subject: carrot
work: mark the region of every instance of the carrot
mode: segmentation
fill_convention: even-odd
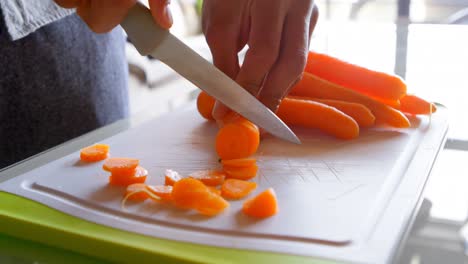
[[[399,111],[390,107],[367,96],[320,78],[314,75],[305,72],[302,79],[292,90],[291,95],[310,97],[324,99],[333,99],[362,104],[369,108],[376,118],[376,122],[385,123],[391,126],[401,128],[405,128],[410,126],[409,120]]]
[[[212,111],[214,107],[215,101],[215,99],[203,91],[201,91],[197,98],[197,108],[201,116],[208,120],[214,120],[214,119],[212,115]]]
[[[165,171],[165,185],[172,186],[173,186],[175,182],[176,182],[183,178],[180,176],[178,172],[169,169]]]
[[[213,186],[208,186],[208,189],[212,192],[218,195],[221,195],[221,190]]]
[[[328,55],[311,51],[309,53],[305,71],[331,82],[373,97],[396,101],[405,95],[407,88],[405,82],[398,76],[382,72],[376,71],[346,62]]]
[[[252,166],[256,164],[256,159],[252,158],[242,158],[240,159],[222,160],[221,161],[221,162],[223,166],[236,167],[247,167]]]
[[[199,200],[195,208],[200,214],[208,216],[212,216],[220,213],[226,209],[228,206],[229,208],[229,203],[225,200],[219,195],[211,191],[208,192],[208,193]]]
[[[172,192],[173,188],[172,186],[162,185],[157,185],[153,186],[147,185],[146,188],[149,192],[159,197],[161,201],[171,201],[172,199]]]
[[[407,95],[400,99],[401,104],[400,109],[403,112],[416,115],[419,114],[426,115],[434,113],[437,109],[435,105],[435,104],[429,102],[421,98],[414,95]]]
[[[232,159],[245,158],[255,153],[259,145],[260,135],[258,127],[249,121],[243,118],[241,118],[229,123],[225,124],[218,132],[215,143],[216,151],[221,159]]]
[[[225,178],[225,174],[223,171],[215,170],[204,170],[200,171],[197,171],[190,174],[189,177],[197,179],[204,183],[205,185],[212,186],[217,186],[222,184]]]
[[[89,162],[94,162],[103,160],[107,158],[109,150],[109,146],[105,144],[94,144],[96,145],[89,146],[82,149],[81,148],[80,154],[80,158],[82,161]]]
[[[175,205],[181,208],[188,209],[192,209],[196,207],[199,201],[203,198],[207,196],[207,193],[211,193],[207,187],[200,181],[196,179],[192,178],[183,178],[175,183],[173,187],[172,194],[172,198]]]
[[[308,100],[318,102],[335,108],[344,113],[352,118],[362,127],[369,127],[375,124],[375,117],[369,109],[365,106],[361,104],[343,101],[338,100],[326,99],[321,99],[304,97],[290,96],[291,99]]]
[[[145,191],[146,187],[146,184],[142,183],[133,183],[135,184],[128,185],[125,192],[125,196],[129,196],[128,197],[129,200],[138,201],[142,201],[146,200],[149,196],[148,195]]]
[[[234,179],[227,179],[223,184],[221,187],[221,196],[227,199],[239,199],[243,198],[249,194],[254,190],[256,189],[257,185],[255,182],[250,182],[242,180]]]
[[[293,125],[298,125],[311,128],[317,128],[336,137],[343,139],[351,139],[356,138],[359,134],[359,127],[355,120],[337,109],[318,102],[301,100],[288,98],[285,98],[280,105],[277,114],[285,123]]]
[[[263,218],[272,216],[278,213],[279,210],[278,207],[276,195],[272,188],[268,188],[268,189],[262,192],[256,196],[244,202],[242,210],[244,214],[254,217],[259,218]]]
[[[148,173],[148,171],[142,167],[138,166],[134,171],[133,175],[129,174],[116,174],[112,173],[109,177],[109,182],[111,185],[126,186],[136,183],[144,183],[146,180]]]
[[[256,164],[252,164],[254,165],[243,167],[239,167],[223,166],[223,170],[225,173],[227,178],[230,178],[242,180],[248,180],[254,178],[256,175],[258,170],[258,166]]]
[[[112,174],[131,175],[135,173],[135,169],[139,164],[139,160],[130,158],[108,158],[103,165],[103,169],[112,173]]]

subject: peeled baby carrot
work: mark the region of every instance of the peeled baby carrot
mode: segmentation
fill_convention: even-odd
[[[196,208],[197,205],[202,198],[206,197],[207,193],[211,193],[207,187],[200,181],[196,179],[192,178],[184,178],[174,183],[172,194],[172,199],[175,205],[181,208],[187,209],[191,209]]]
[[[286,123],[293,125],[298,125],[311,128],[317,128],[336,137],[343,139],[351,139],[356,138],[359,134],[359,127],[355,120],[337,109],[318,102],[294,99],[290,98],[284,98],[276,114]]]
[[[128,185],[125,192],[125,197],[128,197],[128,200],[139,201],[143,201],[149,198],[148,194],[145,191],[147,186],[143,183],[133,183],[135,184]]]
[[[165,185],[172,186],[173,186],[175,182],[176,182],[183,178],[180,176],[178,172],[169,169],[165,171]]]
[[[138,159],[126,158],[119,158],[115,157],[117,158],[111,158],[107,159],[103,165],[103,169],[110,172],[114,174],[126,175],[130,175],[134,174],[136,168],[139,164],[139,160]]]
[[[243,167],[238,167],[226,166],[228,165],[223,166],[223,170],[225,173],[227,178],[230,178],[242,180],[248,180],[254,178],[256,175],[258,170],[258,166],[255,164],[252,165]]]
[[[252,158],[242,158],[240,159],[222,160],[221,161],[221,162],[223,166],[236,167],[247,167],[252,166],[256,164],[256,159]]]
[[[96,145],[89,146],[82,149],[81,148],[80,154],[80,158],[82,161],[89,162],[94,162],[103,160],[107,158],[109,150],[109,146],[105,144],[94,144]]]
[[[218,156],[222,159],[232,159],[245,158],[255,153],[259,145],[260,135],[258,127],[249,121],[243,118],[239,118],[232,122],[225,124],[218,132],[215,143]]]
[[[254,190],[256,189],[257,185],[255,182],[250,182],[242,180],[234,179],[227,179],[223,184],[221,187],[221,196],[227,199],[239,199],[243,198],[249,194]]]
[[[302,80],[291,90],[291,95],[317,98],[324,99],[333,99],[357,103],[365,105],[374,115],[377,123],[385,123],[391,126],[399,128],[405,128],[410,126],[409,120],[399,111],[390,107],[367,96],[328,81],[308,73],[304,73]]]
[[[434,113],[437,110],[436,105],[421,98],[414,95],[407,95],[400,99],[401,106],[400,104],[400,110],[405,113],[417,115],[417,114],[426,115]]]
[[[189,177],[194,178],[201,181],[202,182],[206,185],[211,186],[216,186],[221,185],[224,181],[225,177],[225,173],[223,171],[217,170],[204,170],[200,171],[197,171],[190,174]]]
[[[279,209],[278,210],[278,205],[276,195],[273,189],[269,188],[256,196],[244,202],[242,212],[247,215],[258,218],[264,218],[272,216],[278,213]]]
[[[173,188],[172,186],[164,185],[154,185],[156,186],[147,185],[146,188],[149,192],[159,197],[160,197],[160,201],[171,201],[172,199],[172,192]]]
[[[134,170],[134,171],[133,175],[127,174],[116,174],[112,173],[109,177],[109,182],[111,185],[126,186],[136,183],[144,183],[146,180],[148,174],[147,170],[139,166]]]
[[[407,88],[405,82],[398,76],[382,72],[372,70],[367,68],[352,64],[331,56],[311,51],[309,53],[305,71],[331,82],[373,97],[396,101],[405,95]]]
[[[209,120],[213,120],[212,111],[214,107],[215,101],[215,99],[203,91],[201,91],[197,98],[197,108],[201,116]]]
[[[210,191],[205,195],[205,196],[201,197],[197,204],[195,208],[199,213],[203,215],[210,216],[216,215],[220,213],[226,209],[228,206],[229,208],[229,203],[225,200],[219,195],[214,192]]]
[[[361,104],[343,101],[338,100],[326,99],[322,99],[303,97],[292,96],[288,98],[294,99],[305,100],[309,100],[321,103],[335,108],[344,113],[352,118],[362,127],[369,127],[375,124],[375,117],[369,109],[365,106]]]

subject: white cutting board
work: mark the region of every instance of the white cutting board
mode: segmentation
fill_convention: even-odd
[[[362,131],[358,139],[346,141],[332,138],[314,130],[293,128],[302,141],[302,145],[294,145],[266,135],[256,155],[260,171],[254,180],[259,184],[256,193],[273,186],[277,194],[280,211],[276,216],[262,220],[251,219],[239,212],[243,201],[231,202],[230,208],[216,217],[206,217],[149,201],[142,204],[128,203],[126,212],[121,209],[121,200],[124,189],[107,185],[108,174],[101,169],[102,162],[87,164],[81,163],[77,152],[1,184],[0,189],[32,199],[78,217],[117,228],[152,236],[204,244],[237,248],[245,248],[303,255],[317,255],[306,246],[316,244],[341,247],[362,242],[369,238],[403,177],[412,177],[406,173],[415,154],[423,146],[432,152],[437,151],[445,135],[446,123],[444,119],[430,123],[428,117],[412,118],[414,127],[407,129],[377,128]],[[151,121],[112,137],[101,142],[110,145],[112,157],[122,156],[140,159],[140,164],[151,172],[148,184],[163,184],[165,169],[173,169],[184,175],[197,170],[219,168],[218,159],[214,151],[214,140],[218,126],[201,118],[193,106]],[[429,131],[438,132],[429,138],[425,136]]]

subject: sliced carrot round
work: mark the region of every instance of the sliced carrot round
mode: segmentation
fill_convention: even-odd
[[[82,149],[81,148],[80,154],[80,158],[82,161],[89,162],[94,162],[103,160],[107,158],[108,156],[109,150],[109,146],[105,144],[94,144],[96,145],[89,146]]]
[[[212,113],[215,103],[215,99],[206,93],[207,92],[201,91],[197,98],[197,108],[201,116],[209,120],[214,120]]]
[[[210,191],[218,195],[221,195],[221,190],[213,186],[207,186]]]
[[[140,164],[138,159],[128,158],[124,158],[114,157],[116,158],[111,158],[107,159],[103,165],[103,169],[110,172],[114,174],[125,175],[132,175],[135,171],[136,167]]]
[[[109,182],[111,185],[122,186],[126,186],[137,183],[144,183],[146,180],[147,176],[132,177],[124,178],[115,177],[112,175],[110,175],[109,178]]]
[[[174,184],[182,178],[178,172],[173,170],[168,169],[168,170],[165,171],[165,185],[173,186]]]
[[[242,118],[240,120],[224,125],[219,131],[216,137],[216,151],[220,158],[224,160],[234,159],[245,158],[255,153],[259,145],[260,138],[259,131],[258,127],[257,127],[249,121]]]
[[[187,209],[191,209],[196,208],[198,203],[202,198],[206,197],[207,193],[211,193],[207,187],[200,181],[196,179],[192,178],[183,178],[175,183],[173,187],[172,194],[172,199],[175,205],[181,208]]]
[[[249,194],[254,190],[257,188],[257,184],[254,182],[250,182],[242,180],[234,179],[227,179],[223,184],[221,187],[221,196],[227,199],[239,199],[243,198]]]
[[[222,184],[225,178],[225,174],[223,171],[217,170],[204,170],[200,171],[197,171],[190,174],[189,177],[197,179],[204,183],[205,185],[212,186],[217,186]]]
[[[256,196],[244,202],[242,210],[244,214],[254,217],[259,218],[264,218],[272,216],[278,213],[279,210],[278,207],[276,195],[273,189],[269,188]]]
[[[147,199],[149,197],[147,193],[145,192],[146,188],[146,184],[142,183],[133,183],[135,184],[128,185],[125,192],[125,196],[126,198],[128,194],[128,200],[139,201],[143,201]]]
[[[161,198],[162,201],[171,201],[172,199],[172,192],[173,188],[172,186],[164,185],[157,185],[153,186],[147,185],[146,188],[148,191],[157,196]]]
[[[251,165],[253,166],[243,167],[239,167],[223,166],[223,170],[228,178],[231,178],[243,180],[248,180],[254,178],[256,175],[258,170],[258,166],[255,164]]]
[[[256,159],[252,158],[243,158],[239,159],[235,159],[225,160],[221,160],[221,162],[223,166],[234,167],[247,167],[252,166],[256,164]]]
[[[210,191],[209,193],[202,197],[200,199],[197,204],[195,209],[201,214],[204,215],[211,216],[216,215],[220,213],[226,209],[228,206],[229,208],[229,203],[216,193]]]

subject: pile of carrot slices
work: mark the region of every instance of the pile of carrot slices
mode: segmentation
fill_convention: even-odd
[[[216,169],[195,171],[184,177],[174,170],[166,170],[162,185],[149,185],[145,183],[148,177],[148,171],[141,166],[138,159],[121,157],[115,157],[107,158],[109,154],[109,146],[102,144],[98,144],[81,149],[80,158],[83,162],[97,162],[105,159],[102,168],[109,173],[109,184],[113,186],[123,186],[127,188],[123,194],[122,206],[124,209],[126,201],[142,202],[149,199],[157,202],[169,204],[181,209],[193,210],[202,215],[213,216],[221,213],[230,206],[228,200],[238,200],[247,197],[257,188],[257,184],[248,180],[255,177],[258,169],[255,159],[251,158],[240,159],[222,160],[222,169]],[[268,195],[261,193],[245,202],[242,210],[245,214],[253,217],[262,218],[274,215],[278,210],[276,198],[272,190],[268,190]],[[258,213],[255,208],[262,208]]]

